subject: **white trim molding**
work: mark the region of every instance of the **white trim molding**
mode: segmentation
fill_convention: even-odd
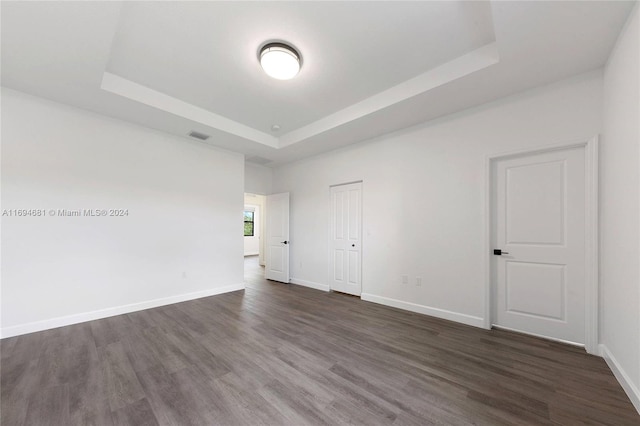
[[[493,289],[492,281],[491,258],[490,253],[492,249],[491,199],[492,195],[492,165],[494,161],[505,158],[575,148],[584,148],[585,152],[586,217],[585,236],[585,349],[589,354],[599,355],[600,351],[598,345],[599,331],[599,262],[598,187],[598,135],[590,139],[570,142],[555,145],[538,147],[487,156],[485,160],[485,177],[484,200],[485,230],[484,228],[485,250],[484,258],[485,266],[485,314],[482,326],[487,329],[491,329],[493,312],[492,307],[493,299],[492,295]]]
[[[232,285],[162,298],[93,311],[76,314],[2,328],[0,331],[0,338],[6,338],[70,325],[114,316],[172,304],[216,295],[245,289],[245,284],[241,283]]]
[[[561,339],[550,337],[535,333],[526,332],[519,330],[503,326],[493,325],[492,328],[495,329],[513,332],[524,335],[532,336],[546,340],[551,341],[557,342],[577,347],[583,348],[586,346],[582,343],[579,343]]]
[[[595,136],[585,144],[585,156],[586,210],[585,223],[586,227],[585,244],[586,268],[586,287],[585,302],[586,306],[585,319],[585,348],[588,353],[596,355],[600,353],[599,348],[599,243],[599,137]]]
[[[626,372],[622,368],[618,362],[604,344],[600,344],[599,347],[600,354],[604,359],[618,381],[621,385],[627,395],[640,415],[640,390],[633,382]]]
[[[318,290],[329,292],[330,290],[329,286],[326,284],[322,284],[314,282],[304,280],[296,278],[290,278],[290,283]]]
[[[439,318],[481,328],[484,326],[484,322],[483,318],[432,307],[380,296],[366,293],[361,293],[361,299],[363,300],[405,310],[430,316]]]

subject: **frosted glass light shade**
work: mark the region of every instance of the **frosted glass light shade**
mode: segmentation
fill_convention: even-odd
[[[276,43],[271,43],[264,46],[260,52],[260,63],[266,74],[273,78],[281,80],[287,80],[296,76],[300,69],[300,58],[297,52],[292,48],[284,44]]]

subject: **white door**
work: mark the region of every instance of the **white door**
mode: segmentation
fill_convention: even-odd
[[[281,193],[266,196],[266,212],[265,210],[267,224],[266,229],[266,242],[265,275],[267,279],[285,283],[289,283],[289,193]]]
[[[337,291],[359,296],[361,292],[361,233],[362,225],[361,221],[362,211],[362,182],[331,187],[331,197],[330,256],[329,260],[330,268],[329,284],[331,289]]]
[[[585,148],[573,148],[496,160],[493,164],[493,241],[492,269],[495,282],[493,305],[493,325],[499,327],[564,341],[581,344],[585,343],[585,211],[586,207]]]

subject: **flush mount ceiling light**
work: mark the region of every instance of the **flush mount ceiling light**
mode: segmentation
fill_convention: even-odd
[[[273,78],[281,80],[287,80],[296,76],[300,70],[301,62],[299,53],[292,47],[283,43],[268,43],[261,48],[259,52],[259,59],[262,67],[266,74]]]

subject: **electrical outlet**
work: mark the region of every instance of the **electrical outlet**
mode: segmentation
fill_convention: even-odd
[[[416,277],[416,286],[421,286],[422,284],[422,278],[420,277]]]
[[[402,283],[404,284],[408,284],[409,280],[409,279],[408,275],[402,275]]]

